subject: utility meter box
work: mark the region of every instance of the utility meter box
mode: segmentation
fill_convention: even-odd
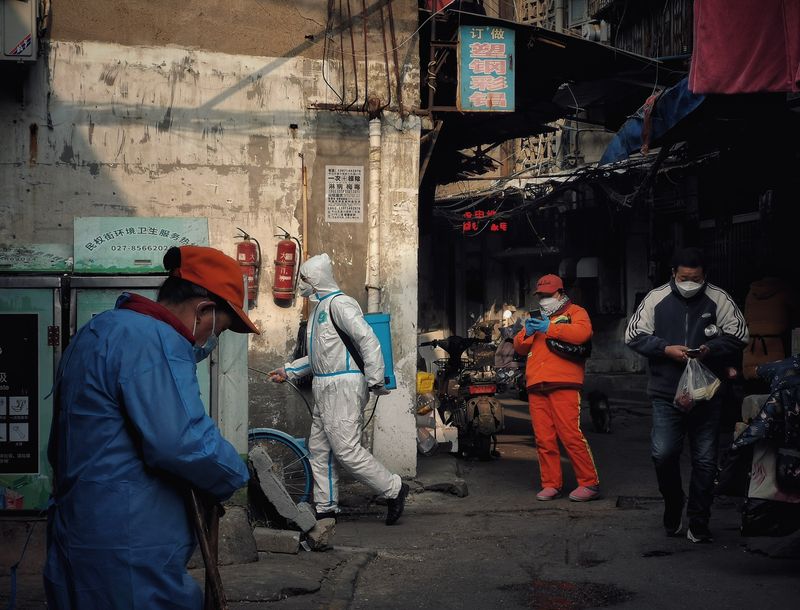
[[[35,62],[38,56],[38,8],[41,0],[0,0],[0,45],[2,49],[0,56],[0,61],[25,62]]]

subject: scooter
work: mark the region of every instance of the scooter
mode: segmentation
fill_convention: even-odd
[[[527,355],[517,354],[513,347],[513,338],[517,330],[516,325],[503,327],[500,331],[500,336],[495,353],[494,359],[498,382],[497,393],[502,394],[511,393],[520,400],[527,402],[526,375],[525,371],[527,359]],[[504,323],[510,322],[512,311],[506,310],[503,315]]]
[[[525,359],[515,360],[515,366],[509,365],[496,368],[497,380],[497,394],[513,393],[514,397],[526,403],[528,399],[526,386]]]
[[[458,455],[462,457],[472,457],[487,461],[500,455],[496,450],[497,434],[505,428],[502,404],[494,397],[497,391],[497,377],[493,364],[494,350],[489,341],[472,338],[466,338],[454,335],[442,340],[424,342],[419,345],[437,347],[447,352],[448,358],[434,361],[437,368],[434,389],[438,401],[437,410],[443,422],[458,429]],[[479,345],[490,349],[472,349],[473,359],[461,360],[464,352]]]

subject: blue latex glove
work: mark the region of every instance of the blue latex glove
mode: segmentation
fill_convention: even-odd
[[[528,318],[525,322],[525,326],[526,336],[530,336],[536,332],[546,332],[550,324],[550,320],[547,318]]]

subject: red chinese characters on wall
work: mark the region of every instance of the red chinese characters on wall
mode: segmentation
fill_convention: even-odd
[[[495,233],[508,231],[508,223],[503,220],[497,220],[492,217],[496,217],[496,210],[483,210],[478,209],[469,211],[463,213],[462,231],[464,234],[475,233],[484,230],[488,230]]]

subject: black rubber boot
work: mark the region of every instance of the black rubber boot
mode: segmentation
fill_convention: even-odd
[[[405,501],[410,489],[408,485],[402,482],[401,488],[396,498],[387,500],[387,508],[388,506],[386,521],[386,525],[392,525],[397,522],[403,512],[405,504]]]

